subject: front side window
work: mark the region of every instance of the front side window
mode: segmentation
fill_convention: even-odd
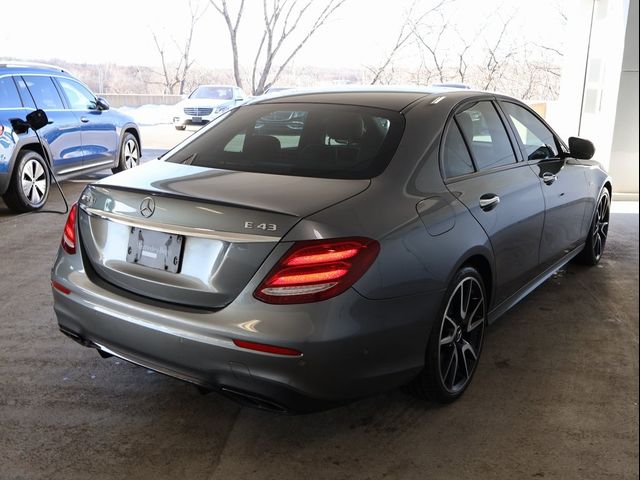
[[[167,154],[167,161],[205,167],[254,172],[326,178],[357,179],[371,178],[380,174],[386,167],[395,152],[404,128],[404,119],[400,113],[363,107],[315,104],[268,104],[246,106],[230,113],[226,118],[181,147]]]
[[[512,164],[516,162],[514,151],[503,124],[493,104],[488,101],[481,101],[456,114],[455,118],[479,170]]]
[[[93,94],[87,89],[79,83],[65,78],[58,78],[58,81],[68,100],[72,110],[91,110],[96,109],[96,100]]]
[[[537,118],[530,112],[524,108],[516,104],[509,102],[501,102],[501,106],[514,125],[525,150],[525,154],[528,160],[539,160],[558,157],[558,146],[555,138],[552,132]]]
[[[22,104],[12,77],[2,77],[0,80],[0,108],[20,108]]]
[[[474,166],[471,158],[456,122],[454,120],[449,127],[444,142],[442,155],[445,177],[450,178],[475,172]]]
[[[46,110],[49,109],[63,109],[64,107],[63,103],[53,82],[52,78],[45,76],[23,76],[24,81],[25,81],[38,108]]]

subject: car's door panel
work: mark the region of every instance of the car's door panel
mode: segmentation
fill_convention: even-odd
[[[54,172],[59,173],[66,173],[82,167],[83,158],[82,137],[79,119],[75,113],[64,108],[64,104],[50,76],[46,75],[24,75],[16,79],[21,89],[27,89],[37,108],[41,108],[46,112],[51,124],[42,128],[39,133],[47,142],[52,157]]]
[[[458,110],[447,131],[444,152],[445,172],[454,171],[463,175],[447,179],[448,188],[468,209],[485,231],[490,240],[494,252],[496,287],[497,295],[493,303],[497,305],[514,293],[537,274],[539,266],[539,248],[544,220],[544,200],[539,181],[529,166],[522,162],[518,162],[512,146],[512,141],[496,109],[490,101],[482,101]],[[448,147],[448,135],[457,136],[456,129],[460,130],[465,143],[457,148]],[[474,166],[469,167],[470,162],[459,159],[469,154]],[[454,167],[447,167],[447,157],[452,159]],[[471,167],[475,173],[469,172]]]
[[[538,180],[527,165],[518,165],[513,168],[474,176],[447,184],[449,188],[468,209],[481,225],[490,239],[494,253],[498,296],[495,303],[502,301],[535,276],[538,269],[538,253],[544,218],[544,201]],[[500,199],[483,208],[482,204],[494,198]]]
[[[588,186],[585,174],[585,166],[578,161],[570,158],[560,158],[565,156],[562,145],[548,126],[532,112],[517,103],[501,101],[500,105],[511,126],[523,155],[532,170],[539,179],[546,205],[545,221],[540,246],[540,263],[543,268],[557,261],[578,245],[584,239],[583,226],[589,198]]]
[[[109,111],[98,110],[95,96],[81,84],[71,79],[61,77],[56,80],[67,101],[69,108],[79,117],[82,136],[84,157],[83,166],[90,167],[114,162],[117,154],[118,146],[118,136],[115,123]]]
[[[558,260],[575,247],[583,240],[582,227],[587,205],[586,197],[587,189],[584,167],[572,159],[556,159],[529,163],[532,169],[540,179],[545,200],[546,208],[545,222],[540,247],[540,262],[542,266],[550,264]]]

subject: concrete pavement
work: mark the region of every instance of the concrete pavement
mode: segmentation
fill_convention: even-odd
[[[445,407],[422,403],[398,390],[325,412],[303,416],[282,416],[241,407],[217,394],[202,396],[192,386],[113,358],[106,360],[59,334],[53,312],[48,273],[58,246],[65,216],[47,213],[12,215],[0,204],[0,479],[229,479],[485,479],[638,479],[638,205],[612,215],[610,236],[602,263],[593,269],[571,264],[488,329],[484,351],[474,383],[458,403]],[[74,201],[82,190],[83,182],[64,182],[64,189]],[[48,208],[61,208],[60,194],[53,191]]]

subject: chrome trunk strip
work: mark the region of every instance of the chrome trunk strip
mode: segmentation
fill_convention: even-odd
[[[234,232],[218,231],[204,228],[181,226],[152,221],[148,219],[139,219],[118,213],[108,212],[80,205],[79,206],[89,215],[129,226],[179,235],[198,237],[235,243],[249,243],[278,242],[281,237],[238,233]]]

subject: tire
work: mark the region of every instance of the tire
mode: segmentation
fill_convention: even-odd
[[[175,129],[180,131],[184,131],[186,128],[186,126],[184,125],[175,125]]]
[[[610,206],[611,204],[609,191],[605,187],[599,197],[590,228],[586,243],[584,248],[577,258],[580,263],[592,266],[598,264],[603,254],[607,238],[609,225]]]
[[[484,282],[476,269],[465,265],[456,273],[444,296],[438,319],[434,324],[429,338],[426,352],[424,369],[408,386],[408,390],[417,397],[434,400],[440,403],[450,403],[456,400],[464,393],[471,382],[480,358],[484,336],[484,331],[487,321],[487,306]]]
[[[50,189],[50,175],[44,159],[39,153],[29,150],[23,150],[18,154],[9,186],[3,197],[4,201],[11,210],[22,213],[41,209],[47,201]]]
[[[120,150],[118,165],[112,169],[113,173],[117,173],[122,171],[127,170],[139,165],[141,155],[139,143],[136,137],[132,133],[126,132],[121,145]]]

